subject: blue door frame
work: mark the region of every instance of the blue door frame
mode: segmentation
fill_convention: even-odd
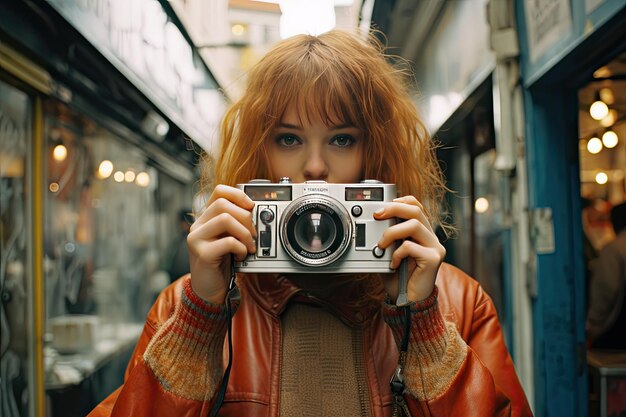
[[[525,84],[526,150],[528,174],[529,210],[546,207],[552,208],[555,244],[554,253],[536,255],[536,280],[537,296],[533,303],[533,343],[534,355],[535,415],[539,417],[588,416],[588,395],[584,329],[585,313],[585,284],[583,260],[578,143],[578,89],[592,79],[593,71],[626,48],[626,8],[619,6],[616,12],[589,36],[581,38],[557,63],[543,71],[534,71],[532,84]],[[575,27],[580,17],[575,8],[573,17]],[[529,49],[522,44],[522,60]],[[525,36],[523,24],[519,28],[521,38]],[[524,14],[520,6],[517,12]]]

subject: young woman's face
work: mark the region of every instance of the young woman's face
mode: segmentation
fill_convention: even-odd
[[[282,177],[290,177],[293,182],[302,182],[312,180],[323,180],[330,183],[354,183],[362,180],[364,139],[363,134],[359,129],[348,124],[341,124],[334,126],[327,126],[321,120],[301,121],[294,107],[290,106],[270,138],[267,147],[271,169],[277,180]]]

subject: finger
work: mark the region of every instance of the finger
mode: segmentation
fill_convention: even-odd
[[[243,225],[228,213],[222,213],[217,216],[198,226],[197,228],[190,232],[187,239],[190,245],[198,244],[202,241],[213,241],[221,237],[228,236],[234,237],[247,247],[251,253],[256,251],[256,245],[249,229]]]
[[[227,255],[232,254],[234,255],[237,261],[241,261],[245,259],[249,252],[248,248],[239,240],[232,236],[226,236],[209,242],[205,241],[195,247],[195,253],[198,258],[207,260],[208,259],[220,259]]]
[[[393,202],[386,205],[381,209],[377,210],[375,213],[375,219],[385,219],[395,217],[403,219],[409,219],[413,218],[417,219],[425,225],[429,230],[433,231],[430,221],[422,207],[416,205],[400,202]]]
[[[223,213],[228,213],[240,223],[247,228],[254,237],[258,234],[252,220],[252,215],[251,211],[242,208],[224,198],[219,198],[212,203],[205,211],[195,224],[196,229],[211,219],[218,216]],[[194,228],[193,224],[191,228]]]
[[[207,208],[215,201],[220,198],[224,198],[245,209],[251,210],[254,206],[254,202],[241,190],[237,188],[221,184],[218,184],[214,189],[206,204]]]
[[[438,266],[442,263],[445,256],[445,249],[436,247],[427,247],[411,241],[405,241],[393,252],[390,268],[394,269],[398,268],[402,259],[410,257],[415,260],[418,266],[426,266],[424,265]]]
[[[409,239],[422,245],[429,247],[435,247],[441,244],[432,230],[428,229],[423,223],[414,218],[390,227],[384,231],[377,245],[382,248],[386,248],[395,241]]]

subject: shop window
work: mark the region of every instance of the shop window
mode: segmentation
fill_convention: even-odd
[[[2,395],[0,395],[0,410],[9,417],[27,416],[29,412],[28,398],[32,395],[30,391],[32,384],[29,371],[32,354],[30,347],[33,341],[33,336],[29,331],[32,318],[29,313],[29,299],[32,288],[29,264],[29,240],[27,236],[31,224],[27,216],[29,204],[27,158],[31,141],[30,128],[32,123],[31,112],[31,100],[27,95],[0,80],[0,301],[0,380],[2,384]]]
[[[165,271],[171,239],[176,233],[176,212],[191,199],[190,187],[171,178],[151,164],[148,155],[96,121],[58,102],[50,101],[44,104],[45,179],[44,240],[45,322],[46,391],[50,399],[52,415],[83,415],[121,384],[125,365],[141,331],[147,312],[161,290],[172,281]],[[104,375],[93,376],[96,371]]]
[[[501,193],[499,189],[500,182],[500,176],[494,175],[496,155],[495,149],[491,149],[481,154],[476,156],[474,160],[474,199],[472,206],[474,219],[475,253],[479,254],[475,260],[475,275],[485,290],[491,297],[500,315],[503,314],[502,286],[503,274],[503,247],[502,242],[503,222],[503,212],[501,202]]]

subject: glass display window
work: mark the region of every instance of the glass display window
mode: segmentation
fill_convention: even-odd
[[[29,412],[29,398],[32,394],[32,384],[30,366],[32,357],[31,340],[32,342],[31,325],[32,319],[29,307],[29,298],[32,291],[32,281],[29,273],[30,267],[28,235],[30,226],[28,217],[30,200],[28,189],[29,174],[28,169],[28,151],[31,145],[32,103],[28,95],[10,85],[0,81],[0,301],[0,379],[2,383],[2,395],[0,395],[0,408],[3,416],[10,417],[27,416]]]
[[[173,179],[151,164],[150,156],[103,125],[57,101],[47,101],[44,106],[45,179],[44,242],[44,270],[46,315],[45,356],[50,365],[46,377],[46,389],[53,403],[67,403],[70,394],[61,395],[67,387],[79,385],[114,357],[129,353],[137,340],[147,313],[158,294],[171,280],[166,271],[165,261],[170,258],[170,242],[176,235],[176,213],[188,201],[191,206],[191,186]],[[109,380],[95,392],[91,392],[91,401],[74,414],[78,415],[102,399],[101,394],[110,392],[120,384],[123,372],[119,372],[114,380]],[[73,394],[85,398],[85,392]]]

